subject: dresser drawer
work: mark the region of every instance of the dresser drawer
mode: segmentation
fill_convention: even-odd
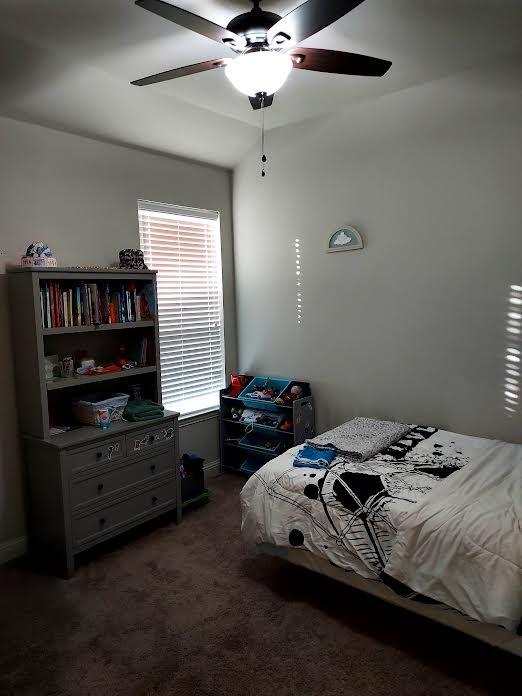
[[[76,511],[96,502],[102,501],[108,497],[131,487],[151,482],[169,473],[174,475],[175,471],[174,451],[168,450],[145,458],[121,461],[108,471],[106,469],[94,475],[87,469],[82,477],[76,477],[70,481],[70,496],[72,510]]]
[[[72,522],[73,546],[78,547],[87,545],[106,535],[110,535],[116,532],[119,528],[139,522],[140,518],[145,519],[155,512],[164,509],[175,507],[176,501],[176,487],[175,480],[173,479],[144,492],[120,502],[84,516],[73,518]]]
[[[127,455],[130,455],[141,452],[145,452],[153,448],[169,443],[174,444],[175,438],[175,428],[173,423],[170,422],[159,427],[152,427],[126,436]]]
[[[82,474],[84,470],[97,465],[101,465],[108,462],[117,461],[125,456],[125,439],[123,437],[113,439],[100,442],[98,445],[68,450],[67,453],[71,473],[74,477]]]

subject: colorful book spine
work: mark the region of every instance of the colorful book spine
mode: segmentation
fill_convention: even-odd
[[[125,290],[123,284],[120,289],[120,310],[121,316],[120,320],[121,322],[125,322],[127,321],[126,316],[126,303]]]
[[[58,327],[58,315],[57,308],[58,304],[57,297],[56,283],[52,281],[51,286],[51,300],[52,322],[52,327]]]
[[[45,285],[45,294],[46,310],[47,324],[47,328],[52,328],[51,313],[50,294],[49,285],[47,282]]]
[[[39,290],[40,306],[41,315],[42,327],[46,329],[46,317],[44,305],[44,291],[42,287],[41,286]]]
[[[81,287],[82,300],[83,308],[83,322],[85,326],[91,325],[89,308],[90,306],[88,294],[88,290],[87,286],[84,282]]]
[[[136,292],[136,289],[134,292],[134,302],[136,318],[136,322],[141,321],[141,295]]]
[[[61,295],[62,299],[63,313],[63,326],[68,327],[69,325],[69,320],[68,322],[69,317],[68,308],[68,295],[67,291],[62,291]]]
[[[74,290],[75,294],[75,325],[79,326],[83,325],[82,324],[81,289],[77,285]]]
[[[68,288],[67,291],[68,316],[68,324],[71,328],[74,324],[73,317],[72,294],[72,288]]]

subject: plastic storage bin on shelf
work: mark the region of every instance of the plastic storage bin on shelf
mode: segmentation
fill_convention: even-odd
[[[130,397],[128,394],[118,393],[109,398],[100,399],[100,395],[92,395],[81,400],[76,401],[73,405],[72,410],[75,420],[86,425],[100,425],[99,410],[103,409],[107,409],[109,413],[111,422],[122,420],[123,413]]]
[[[240,394],[238,398],[242,400],[244,404],[252,408],[257,408],[261,407],[267,410],[279,411],[279,407],[273,400],[279,397],[291,383],[292,381],[261,376],[254,378]],[[273,397],[265,399],[247,396],[264,387],[275,391]]]
[[[283,442],[276,438],[271,438],[270,436],[255,432],[249,432],[242,437],[239,441],[239,445],[247,447],[266,454],[277,454],[282,448]]]
[[[253,457],[249,457],[242,462],[238,470],[244,474],[251,475],[256,472],[265,464],[267,460],[262,458],[256,458],[255,455]]]

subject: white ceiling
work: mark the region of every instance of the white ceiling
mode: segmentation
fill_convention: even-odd
[[[233,90],[221,70],[142,88],[130,86],[131,80],[174,67],[233,54],[228,49],[137,7],[129,0],[0,0],[0,115],[18,118],[96,137],[232,167],[257,140],[261,114],[252,110],[247,99]],[[513,0],[367,0],[341,20],[306,41],[303,45],[356,52],[392,60],[392,68],[384,78],[351,77],[294,71],[266,114],[268,127],[277,127],[345,109],[362,101],[459,72],[477,65],[486,65],[521,50],[522,1]],[[177,0],[178,5],[224,25],[234,16],[251,8],[248,0]],[[263,7],[283,15],[301,3],[297,0],[265,1]]]

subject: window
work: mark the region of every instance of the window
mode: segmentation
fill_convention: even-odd
[[[159,325],[163,403],[166,407],[187,415],[215,408],[219,405],[219,391],[225,383],[222,281],[219,213],[139,200],[138,205],[140,241],[147,266],[157,271]]]

